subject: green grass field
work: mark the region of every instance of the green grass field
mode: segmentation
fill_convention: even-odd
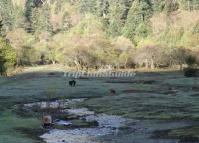
[[[87,107],[91,110],[93,110],[99,113],[104,113],[118,115],[128,118],[140,120],[144,123],[148,122],[150,123],[150,127],[154,129],[154,133],[155,138],[178,139],[184,137],[188,137],[192,138],[195,137],[199,138],[199,124],[196,123],[199,121],[199,78],[184,78],[182,73],[178,72],[154,72],[148,73],[138,72],[136,79],[81,79],[77,80],[77,87],[73,88],[68,86],[67,81],[69,80],[63,78],[63,72],[57,72],[53,76],[48,75],[48,71],[43,72],[37,71],[22,74],[9,78],[0,78],[0,143],[36,143],[43,142],[37,137],[42,134],[41,123],[41,118],[38,114],[32,113],[24,113],[15,108],[18,105],[31,102],[46,100],[49,97],[45,96],[49,93],[53,94],[51,98],[55,99],[72,98],[77,98],[86,97],[90,99],[78,105],[79,106]],[[183,127],[179,126],[168,128],[163,128],[163,124],[157,124],[157,122],[171,123],[182,122],[190,122],[190,126]],[[109,96],[108,93],[109,89],[116,89],[116,96]],[[136,139],[135,135],[130,134],[122,136],[132,140]],[[121,140],[117,139],[113,142],[119,142],[124,139],[121,136]]]

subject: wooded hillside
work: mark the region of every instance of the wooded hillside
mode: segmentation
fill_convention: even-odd
[[[199,64],[199,0],[0,0],[1,37],[16,50],[16,61],[17,65],[28,65],[54,63],[59,63],[71,66],[76,66],[80,68],[87,67],[92,67],[104,65],[111,65],[117,67],[140,67],[144,66],[150,68],[180,65],[186,63],[186,57],[193,56]]]

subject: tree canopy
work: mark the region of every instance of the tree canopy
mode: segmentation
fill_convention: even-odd
[[[198,52],[199,34],[199,4],[198,0],[0,0],[1,37],[2,37],[1,45],[5,45],[4,41],[10,41],[6,43],[7,47],[12,46],[16,54],[17,65],[27,65],[54,63],[66,64],[70,66],[90,67],[108,64],[119,67],[135,67],[132,65],[151,67],[159,67],[163,65],[171,66],[185,63],[186,60],[178,57],[183,55],[182,49],[186,51],[190,50],[194,53]],[[156,50],[163,57],[158,59],[151,58]],[[181,59],[181,62],[174,62],[177,60]],[[146,52],[150,51],[151,55]],[[165,59],[165,54],[168,58]],[[154,66],[147,66],[152,64]],[[153,63],[147,63],[151,61]]]

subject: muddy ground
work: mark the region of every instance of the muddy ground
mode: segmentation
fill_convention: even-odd
[[[64,78],[62,70],[56,70],[52,71],[48,70],[44,71],[39,69],[40,70],[28,70],[24,73],[12,77],[4,78],[0,78],[0,143],[40,143],[45,142],[39,137],[49,131],[42,129],[41,124],[42,111],[35,109],[27,110],[23,108],[24,104],[45,101],[49,100],[52,101],[68,99],[74,99],[86,98],[86,101],[67,106],[70,108],[87,108],[97,114],[116,115],[132,121],[119,128],[119,133],[116,135],[110,134],[99,137],[98,142],[113,143],[186,143],[199,142],[199,82],[198,78],[185,78],[182,73],[173,71],[149,72],[138,72],[135,78],[125,78],[121,79],[106,78],[84,79],[78,79],[76,88],[68,86],[68,79]],[[116,95],[112,96],[109,95],[109,90],[113,88],[116,92]],[[84,122],[75,128],[80,128]],[[69,128],[63,128],[66,130]]]

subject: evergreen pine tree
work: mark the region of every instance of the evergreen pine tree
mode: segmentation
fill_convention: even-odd
[[[147,36],[147,32],[149,32],[147,26],[148,28],[149,18],[151,17],[152,13],[152,3],[151,5],[150,0],[135,0],[132,5],[128,13],[127,19],[125,25],[123,29],[123,35],[128,38],[135,42],[135,37],[137,33],[141,32],[144,32],[145,33],[140,35],[144,36],[143,35]],[[143,27],[145,30],[143,31]],[[141,26],[142,28],[140,28]]]
[[[28,0],[26,1],[25,10],[25,17],[26,21],[25,19],[26,27],[26,29],[28,33],[33,33],[34,31],[32,20],[33,15],[33,11],[34,5],[33,0]]]
[[[12,10],[14,10],[13,5],[11,0],[1,0],[0,3],[0,15],[3,21],[3,28],[5,32],[6,32],[12,29],[13,28],[14,18],[14,13],[16,13]]]

